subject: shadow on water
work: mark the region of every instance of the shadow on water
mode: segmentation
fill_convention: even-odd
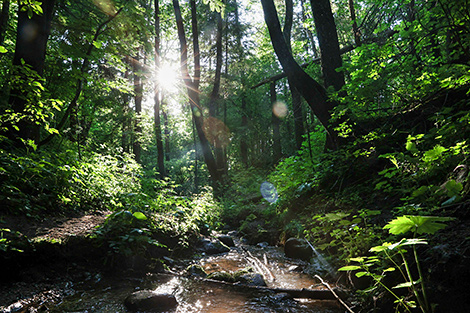
[[[54,313],[63,312],[101,313],[114,312],[128,312],[123,304],[125,298],[134,291],[144,289],[150,289],[162,293],[174,294],[179,304],[177,309],[167,312],[180,313],[221,313],[268,312],[313,313],[338,313],[343,311],[335,301],[323,301],[303,299],[284,299],[273,293],[266,292],[262,293],[244,289],[243,287],[232,287],[186,277],[163,275],[156,274],[140,280],[110,278],[85,284],[76,288],[76,293],[64,299],[64,301],[49,311]],[[222,271],[232,272],[252,265],[249,261],[255,258],[265,263],[275,278],[268,283],[268,287],[297,289],[308,288],[322,288],[315,279],[304,273],[290,270],[298,264],[293,260],[286,259],[277,247],[257,247],[247,246],[243,248],[238,247],[223,255],[204,257],[195,261],[203,266],[207,272]]]

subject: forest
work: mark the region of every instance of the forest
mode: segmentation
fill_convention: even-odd
[[[72,308],[62,304],[96,290],[104,280],[118,277],[137,290],[159,275],[172,275],[182,283],[174,293],[180,305],[167,312],[468,312],[470,280],[470,162],[470,2],[464,0],[134,0],[0,0],[0,312],[123,312],[135,310],[129,304],[107,307],[104,299]],[[275,285],[276,268],[285,263],[297,266],[305,277],[331,289],[333,306],[273,296],[250,295],[249,306],[225,311],[197,305],[180,289],[201,289],[222,279],[227,297],[249,297],[231,285],[248,272],[262,273],[270,291],[286,286]],[[195,281],[175,273],[195,264],[206,265],[210,244],[223,247],[214,257],[224,258],[236,251],[253,266],[224,278],[211,274]],[[264,271],[261,264],[273,264],[277,249],[286,251],[282,260]],[[302,245],[300,254],[290,254],[289,241]],[[122,286],[113,281],[105,292]],[[234,237],[237,247],[228,247]],[[318,261],[324,265],[311,270]]]

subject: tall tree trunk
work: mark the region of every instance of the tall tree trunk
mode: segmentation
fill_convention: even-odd
[[[291,93],[293,110],[294,116],[294,130],[296,147],[299,151],[303,142],[304,129],[303,125],[304,123],[303,118],[301,98],[299,91],[295,87],[293,82],[288,78],[289,88]],[[292,54],[291,41],[291,35],[293,20],[293,0],[285,0],[286,6],[285,21],[283,30],[283,34],[287,45]]]
[[[280,128],[280,120],[279,118],[275,113],[273,109],[272,116],[272,121],[273,143],[273,164],[275,165],[280,161],[282,153],[281,143]],[[277,100],[276,91],[276,84],[277,83],[273,82],[270,85],[270,96],[271,104],[273,108],[276,104],[276,98]]]
[[[352,27],[355,45],[358,46],[362,45],[361,44],[361,35],[357,22],[355,9],[354,4],[354,0],[348,0],[348,5],[350,13],[350,15],[352,23]]]
[[[218,110],[219,90],[220,92],[221,72],[223,59],[222,56],[223,52],[222,45],[222,37],[223,25],[222,20],[221,13],[216,13],[217,17],[216,47],[216,64],[213,88],[210,95],[209,104],[209,115],[215,120]],[[223,133],[223,129],[216,128],[208,130],[213,133],[212,140],[212,144],[214,148],[215,155],[217,167],[220,176],[226,176],[225,168],[224,145],[225,143],[224,138],[226,134]],[[221,123],[216,123],[212,126],[221,125]]]
[[[242,135],[243,137],[240,144],[240,152],[242,161],[245,166],[248,166],[248,146],[247,142],[248,126],[247,110],[246,101],[246,97],[245,93],[242,94],[241,105],[242,116],[241,120],[242,130]]]
[[[200,70],[199,47],[197,27],[197,18],[195,0],[190,0],[192,20],[193,40],[195,71],[194,80],[190,77],[187,64],[187,50],[188,46],[186,41],[186,37],[180,8],[178,0],[173,0],[173,4],[175,13],[179,39],[180,43],[181,63],[181,73],[186,86],[187,92],[196,130],[201,146],[203,156],[212,180],[215,194],[217,195],[220,190],[222,179],[217,169],[217,166],[208,141],[204,132],[203,125],[203,113],[200,106],[199,91]]]
[[[166,176],[164,161],[164,150],[163,146],[162,133],[160,111],[160,87],[157,81],[155,84],[154,107],[154,119],[156,140],[157,150],[157,161],[159,172],[161,178]],[[159,0],[154,0],[155,12],[155,65],[157,74],[160,69],[160,15]]]
[[[332,149],[337,149],[337,136],[330,122],[331,112],[335,105],[334,103],[328,100],[325,89],[317,82],[310,77],[299,65],[294,59],[290,52],[282,34],[277,13],[273,0],[261,0],[263,7],[266,24],[268,28],[275,52],[284,70],[292,81],[294,85],[307,102],[312,110],[326,130],[328,134],[327,139],[327,148]]]
[[[129,153],[130,152],[129,147],[129,98],[127,94],[123,97],[122,116],[122,123],[121,127],[122,131],[121,144],[123,152]],[[129,76],[129,72],[127,69],[124,74],[124,79],[127,80]]]
[[[164,121],[164,126],[165,146],[165,159],[167,162],[170,161],[170,132],[169,127],[168,114],[167,114],[163,104],[164,104],[163,97],[162,100],[162,113]]]
[[[342,66],[342,62],[337,32],[335,23],[330,4],[330,0],[310,0],[318,40],[321,54],[321,64],[325,87],[333,86],[334,90],[339,91],[345,84],[343,73],[336,70]]]
[[[1,13],[0,14],[0,45],[3,45],[5,38],[10,15],[9,10],[10,12],[10,0],[3,0]]]
[[[314,37],[311,30],[307,28],[305,28],[306,38],[307,36],[308,42],[309,43],[310,43],[312,51],[312,54],[314,58],[318,57],[318,53],[314,38]],[[302,21],[304,24],[305,25],[307,21],[307,15],[305,12],[304,1],[306,0],[301,0],[301,15]],[[308,43],[307,45],[307,53],[308,51]]]
[[[30,19],[27,12],[23,10],[24,5],[19,5],[18,15],[17,30],[15,51],[13,61],[13,65],[21,67],[23,63],[31,68],[37,75],[36,77],[29,77],[29,79],[38,80],[43,75],[48,37],[49,37],[54,8],[55,0],[44,0],[41,5],[43,13],[39,15],[34,13]],[[29,102],[24,96],[24,89],[28,90],[31,86],[23,86],[17,85],[12,87],[9,101],[10,105],[14,112],[27,116],[18,123],[19,131],[14,131],[8,136],[15,141],[19,139],[31,139],[37,142],[39,141],[39,126],[34,122],[35,118],[34,113],[28,112],[27,107],[36,105],[34,99],[29,99]],[[19,73],[25,85],[28,80],[24,71]],[[31,29],[27,33],[25,29]]]
[[[133,63],[134,79],[134,89],[135,95],[134,99],[135,105],[134,138],[133,145],[133,150],[135,157],[136,162],[141,163],[141,138],[140,140],[142,130],[141,123],[142,104],[143,92],[142,71],[142,67],[139,61],[139,56],[136,56]]]

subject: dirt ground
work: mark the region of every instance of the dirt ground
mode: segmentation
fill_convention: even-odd
[[[46,303],[50,303],[60,299],[63,295],[68,293],[71,285],[73,281],[79,281],[93,274],[88,272],[86,268],[72,268],[64,272],[63,270],[55,271],[53,264],[47,268],[35,267],[24,269],[20,275],[22,280],[8,283],[0,280],[0,312],[48,312]],[[4,228],[20,232],[32,241],[48,239],[65,240],[69,237],[74,236],[85,236],[91,233],[98,226],[102,224],[111,212],[107,211],[102,211],[98,212],[85,213],[68,216],[49,217],[41,220],[36,220],[25,217],[17,216],[0,216],[0,228]]]

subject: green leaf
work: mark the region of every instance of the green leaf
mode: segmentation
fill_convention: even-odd
[[[349,265],[350,266],[345,266],[338,269],[338,271],[352,271],[356,270],[361,269],[361,266]]]
[[[0,53],[7,53],[8,51],[4,46],[0,46]]]
[[[95,41],[93,42],[93,46],[94,46],[98,49],[100,49],[102,47],[103,43],[100,41]]]
[[[437,231],[446,227],[446,225],[441,222],[446,222],[454,219],[452,218],[444,217],[422,216],[418,216],[404,215],[393,220],[386,225],[383,229],[389,229],[389,232],[396,235],[404,233],[411,231],[415,232],[419,234],[433,234]]]
[[[392,244],[390,243],[384,243],[380,246],[377,246],[370,248],[369,252],[379,252],[383,251],[388,250],[390,245]]]
[[[439,159],[443,152],[449,150],[439,145],[436,145],[433,149],[429,150],[424,153],[423,160],[426,162],[431,162],[436,160]]]
[[[408,282],[402,283],[397,285],[391,288],[394,288],[392,289],[405,288],[409,288],[420,283],[420,280],[416,280],[418,281]]]
[[[136,212],[132,215],[136,218],[140,220],[147,220],[147,217],[141,212]]]
[[[446,190],[447,188],[447,195],[450,197],[458,196],[463,189],[463,187],[462,183],[457,182],[454,180],[449,180],[445,185]]]
[[[366,272],[359,272],[355,273],[355,276],[359,278],[363,276],[367,276],[366,275],[368,276],[368,273]]]

